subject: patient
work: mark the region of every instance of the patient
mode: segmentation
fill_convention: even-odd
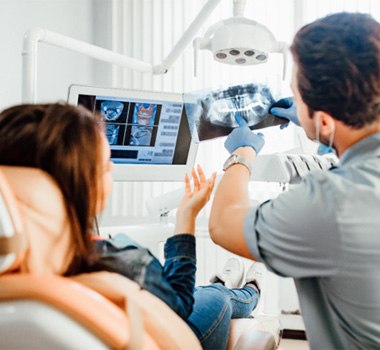
[[[37,168],[49,174],[61,190],[69,223],[67,230],[62,228],[62,232],[67,232],[68,247],[60,265],[55,268],[54,273],[70,276],[86,272],[105,270],[118,273],[131,279],[161,299],[186,321],[198,338],[205,349],[226,349],[231,318],[248,317],[257,305],[260,294],[258,277],[260,272],[256,264],[251,267],[245,277],[240,261],[234,258],[228,261],[222,273],[215,276],[211,285],[195,288],[196,257],[195,252],[195,221],[199,212],[209,200],[215,181],[215,173],[207,180],[200,166],[192,172],[193,188],[187,175],[185,179],[185,193],[178,208],[174,235],[165,242],[165,262],[163,266],[150,252],[123,236],[104,241],[93,241],[94,224],[96,215],[103,210],[112,185],[111,174],[110,150],[100,115],[95,115],[84,108],[61,104],[47,104],[45,105],[21,105],[10,108],[0,113],[0,165],[6,165]],[[55,252],[60,247],[51,244],[50,251]]]

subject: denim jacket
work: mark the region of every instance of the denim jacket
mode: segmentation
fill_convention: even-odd
[[[120,235],[116,235],[119,239],[110,238],[105,240],[95,241],[96,248],[100,256],[100,261],[91,268],[93,271],[98,270],[104,270],[121,274],[137,283],[144,289],[155,295],[167,304],[182,318],[186,320],[192,311],[194,302],[194,297],[193,295],[195,283],[196,261],[195,236],[189,234],[180,234],[169,238],[166,242],[164,248],[165,264],[162,266],[157,258],[153,256],[149,250],[140,246],[123,235],[124,239],[124,243],[120,244]]]

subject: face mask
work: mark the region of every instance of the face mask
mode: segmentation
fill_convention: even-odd
[[[318,148],[317,150],[317,154],[319,155],[323,155],[331,153],[335,153],[335,150],[331,147],[328,146],[321,143]]]
[[[330,153],[335,153],[335,149],[331,146],[333,146],[334,137],[335,133],[335,122],[332,132],[331,132],[329,141],[328,145],[327,145],[320,141],[320,118],[319,114],[317,114],[316,119],[316,139],[315,141],[320,144],[317,151],[318,155],[322,155]]]

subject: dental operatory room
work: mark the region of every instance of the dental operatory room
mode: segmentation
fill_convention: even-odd
[[[0,287],[0,350],[26,349],[51,350],[93,350],[114,349],[143,350],[380,350],[380,0],[0,0]]]

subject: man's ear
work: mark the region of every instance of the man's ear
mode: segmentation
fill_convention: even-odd
[[[315,116],[319,115],[319,130],[321,138],[326,137],[326,138],[331,136],[330,135],[335,131],[335,121],[333,117],[329,114],[327,112],[321,111],[315,111]]]

